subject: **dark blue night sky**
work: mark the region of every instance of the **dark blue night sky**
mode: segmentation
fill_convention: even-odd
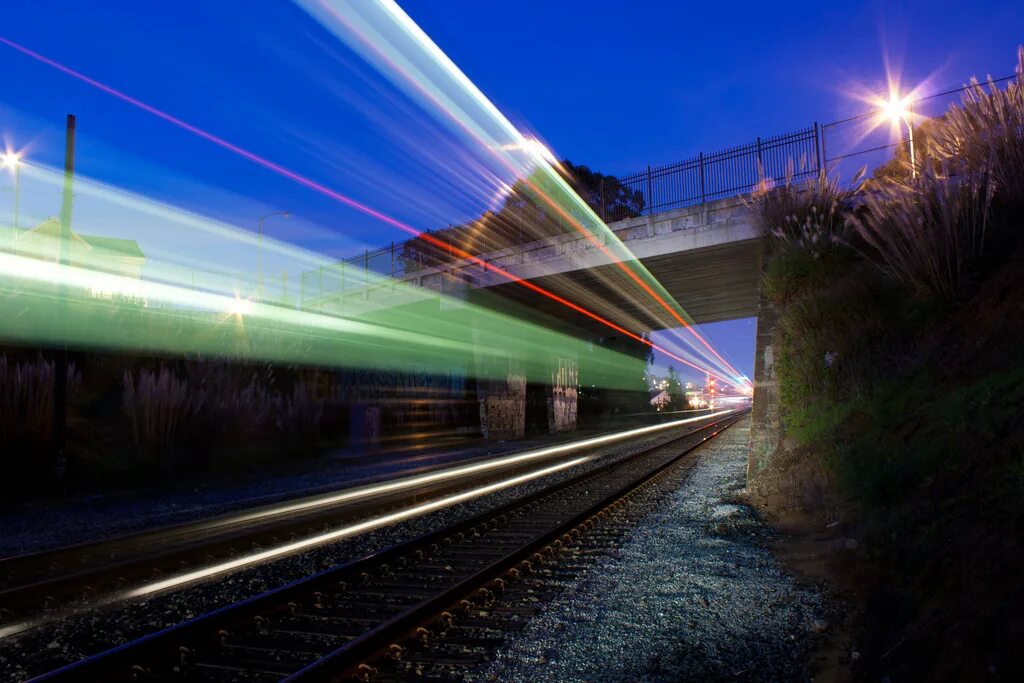
[[[1017,44],[1024,41],[1024,12],[1019,1],[898,3],[630,2],[496,2],[413,0],[399,3],[515,123],[538,134],[558,155],[603,171],[620,174],[667,162],[862,111],[866,106],[849,95],[856,85],[884,88],[886,59],[910,85],[928,79],[938,89],[961,84],[968,76],[1011,73]],[[383,178],[399,178],[411,163],[393,133],[411,106],[299,8],[287,2],[186,1],[173,3],[38,0],[5,4],[0,34],[207,130],[427,229],[467,218],[474,208],[456,204],[431,216],[395,202]],[[263,209],[283,207],[329,234],[304,240],[302,245],[334,256],[402,239],[403,235],[255,166],[1,45],[0,136],[39,163],[60,165],[64,114],[75,112],[80,126],[79,169],[81,173],[247,228]],[[753,323],[741,321],[710,332],[748,374]]]

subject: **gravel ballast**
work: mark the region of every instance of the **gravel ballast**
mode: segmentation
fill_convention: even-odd
[[[765,543],[772,531],[746,507],[732,502],[733,495],[745,484],[749,417],[706,446],[685,483],[655,507],[623,541],[620,552],[601,561],[579,577],[521,632],[503,645],[489,667],[472,674],[470,681],[555,681],[560,682],[718,680],[801,680],[813,630],[821,630],[825,601],[816,589],[800,584],[785,573]]]
[[[0,680],[22,680],[111,647],[321,570],[452,523],[607,463],[627,457],[643,449],[666,442],[681,434],[682,430],[671,429],[648,436],[591,450],[599,457],[580,466],[421,517],[341,542],[259,566],[248,568],[217,579],[146,599],[123,603],[114,608],[91,611],[21,635],[0,640]]]

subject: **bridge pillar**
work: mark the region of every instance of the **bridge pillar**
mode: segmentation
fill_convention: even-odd
[[[525,434],[526,398],[527,378],[511,362],[506,376],[493,379],[477,379],[477,394],[479,405],[481,435],[488,440],[498,440],[523,438]]]
[[[576,359],[559,358],[555,360],[557,368],[552,371],[547,400],[549,432],[551,433],[575,431],[577,426],[579,376],[578,363]]]
[[[774,454],[780,439],[780,424],[778,388],[775,376],[775,332],[778,315],[774,307],[762,293],[759,301],[756,333],[753,401],[749,437],[749,449],[747,475],[748,479],[754,476],[765,468]]]

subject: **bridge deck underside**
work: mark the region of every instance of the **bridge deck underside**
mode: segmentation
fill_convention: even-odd
[[[761,259],[761,245],[759,240],[745,240],[681,252],[644,258],[641,262],[681,306],[696,324],[701,324],[757,316]],[[618,309],[640,321],[643,332],[675,326],[651,315],[650,310],[658,305],[634,283],[627,288],[613,285],[622,280],[622,273],[616,265],[608,264],[595,268],[573,271],[531,279],[536,283],[613,320],[618,316],[607,314]],[[533,312],[589,332],[608,333],[608,328],[512,282],[488,288],[488,292],[522,304]],[[568,280],[585,289],[588,301],[582,301],[563,285]]]

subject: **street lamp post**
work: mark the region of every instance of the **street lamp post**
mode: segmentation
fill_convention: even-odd
[[[19,154],[11,152],[3,154],[0,158],[3,167],[12,169],[14,174],[14,187],[13,218],[11,238],[11,250],[13,254],[16,250],[16,243],[18,227],[20,194],[20,176],[21,158]]]
[[[258,233],[259,237],[258,246],[258,268],[257,289],[258,297],[262,302],[263,294],[263,239],[264,231],[263,227],[264,221],[271,217],[278,216],[289,219],[290,215],[288,211],[278,211],[258,217]]]
[[[902,98],[892,95],[887,103],[883,103],[883,109],[894,125],[898,126],[901,121],[906,124],[908,131],[909,155],[912,178],[916,178],[917,174],[913,128],[911,103],[908,98]]]

